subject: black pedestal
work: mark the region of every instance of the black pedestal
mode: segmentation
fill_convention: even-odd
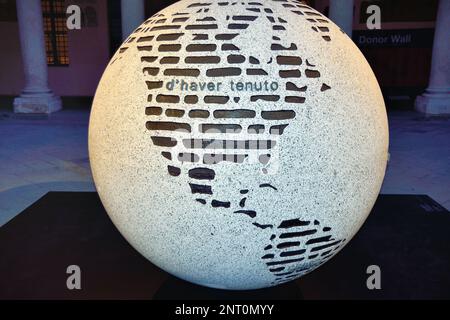
[[[296,282],[290,282],[274,287],[255,290],[241,291],[235,291],[215,289],[196,285],[179,279],[174,277],[169,277],[160,287],[153,297],[156,300],[304,300],[299,287]]]
[[[211,299],[337,299],[341,298],[366,299],[450,298],[450,213],[427,196],[399,195],[381,195],[368,219],[358,234],[338,255],[317,270],[299,280],[278,287],[246,292],[237,292],[209,289],[190,284],[169,275],[152,264],[135,251],[118,232],[106,214],[96,193],[50,192],[0,229],[0,299]],[[68,290],[66,286],[66,268],[70,265],[77,265],[81,267],[82,290]],[[366,270],[369,265],[378,265],[381,270],[381,290],[369,290],[366,285],[367,275]]]

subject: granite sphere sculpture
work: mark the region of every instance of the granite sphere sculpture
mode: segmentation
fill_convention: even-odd
[[[180,278],[209,287],[228,289],[252,289],[272,286],[295,279],[313,270],[334,256],[355,234],[368,216],[380,190],[386,167],[388,143],[387,119],[382,96],[374,74],[361,53],[349,38],[331,21],[313,9],[295,0],[249,1],[192,1],[182,0],[154,15],[134,31],[122,45],[107,67],[96,92],[89,127],[89,150],[93,175],[98,192],[106,210],[118,229],[133,247],[157,266]]]

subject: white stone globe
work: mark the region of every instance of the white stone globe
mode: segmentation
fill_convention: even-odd
[[[295,279],[313,270],[334,256],[355,234],[368,216],[378,195],[386,169],[388,142],[387,118],[381,92],[371,68],[354,43],[331,21],[310,7],[293,0],[241,1],[183,0],[163,10],[146,21],[124,42],[107,67],[96,92],[89,127],[89,150],[93,175],[100,198],[112,221],[131,245],[154,264],[175,276],[200,285],[225,289],[254,289],[272,286]]]

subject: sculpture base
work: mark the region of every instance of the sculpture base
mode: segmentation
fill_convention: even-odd
[[[60,97],[56,96],[52,94],[44,95],[28,95],[24,94],[14,99],[14,113],[37,113],[41,114],[43,113],[47,114],[58,111],[62,109],[62,105]]]

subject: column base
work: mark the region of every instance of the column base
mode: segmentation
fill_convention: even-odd
[[[416,97],[415,104],[415,109],[422,113],[433,115],[450,115],[450,94],[431,94],[426,92],[422,95]]]
[[[14,99],[14,113],[43,113],[48,114],[62,109],[62,103],[60,97],[53,95],[42,95],[44,96],[35,95],[31,96],[23,95]]]

